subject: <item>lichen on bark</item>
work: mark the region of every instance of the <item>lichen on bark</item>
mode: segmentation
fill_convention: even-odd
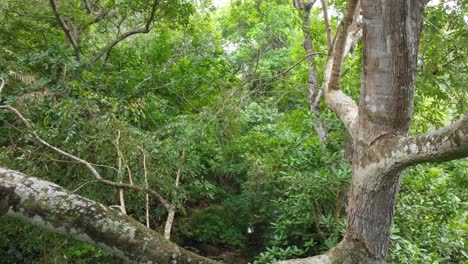
[[[29,177],[18,172],[0,168],[0,213],[17,218],[46,229],[69,236],[75,239],[94,244],[125,260],[140,263],[217,263],[192,253],[163,238],[163,236],[148,228],[130,217],[96,202],[72,193],[55,184],[33,177]]]

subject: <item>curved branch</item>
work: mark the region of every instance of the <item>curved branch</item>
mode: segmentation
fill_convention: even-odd
[[[16,109],[15,108],[8,105],[0,105],[0,109],[6,109],[10,111],[11,112],[22,121],[27,128],[28,130],[35,138],[39,143],[57,152],[62,155],[82,164],[86,166],[91,172],[95,177],[98,180],[102,180],[101,176],[92,165],[88,162],[71,154],[61,150],[51,145],[40,137],[32,126],[26,118]]]
[[[72,31],[61,16],[58,10],[55,0],[49,0],[53,13],[67,37],[76,53],[78,54],[80,49],[80,46],[77,40],[73,35]]]
[[[99,203],[72,193],[53,183],[24,175],[19,172],[6,169],[0,167],[0,213],[23,220],[39,227],[89,243],[94,244],[110,253],[127,261],[138,263],[216,263],[215,261],[202,257],[190,252],[163,238],[163,236],[144,226],[140,223],[116,210],[111,209]]]
[[[111,49],[115,46],[120,42],[133,35],[138,34],[149,33],[151,24],[153,22],[155,15],[156,10],[159,3],[159,1],[158,0],[154,0],[153,4],[151,9],[149,18],[146,20],[145,25],[144,27],[140,28],[133,29],[119,36],[109,43],[95,54],[90,60],[89,58],[88,64],[91,65],[95,63],[105,54],[111,51]]]
[[[340,119],[344,123],[353,138],[356,133],[356,122],[358,114],[358,107],[355,101],[350,97],[342,92],[340,85],[342,63],[343,63],[344,58],[349,51],[352,45],[347,43],[357,42],[355,39],[361,36],[358,34],[350,34],[350,29],[355,20],[356,15],[360,5],[360,0],[349,0],[347,10],[336,35],[335,40],[329,53],[324,73],[324,80],[323,87],[325,98],[325,103]]]

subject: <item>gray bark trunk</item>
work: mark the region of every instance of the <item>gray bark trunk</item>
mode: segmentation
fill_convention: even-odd
[[[147,228],[135,220],[117,210],[111,209],[103,205],[72,193],[55,184],[32,177],[27,176],[15,171],[0,168],[0,213],[23,220],[39,227],[47,229],[60,234],[66,235],[78,240],[94,244],[125,260],[140,263],[216,263],[216,262],[197,255],[186,250],[167,240],[161,235],[152,230]]]
[[[406,136],[411,123],[416,70],[417,56],[422,18],[422,11],[417,0],[394,1],[390,0],[362,0],[362,12],[364,24],[363,43],[363,71],[356,137],[354,138],[353,175],[351,190],[349,195],[348,224],[345,241],[358,241],[363,245],[369,257],[379,261],[384,261],[387,253],[395,202],[399,187],[401,174],[399,170],[392,170],[384,173],[376,167],[368,165],[368,157],[373,156],[369,147],[386,138]]]
[[[345,16],[342,31],[338,31],[337,44],[333,48],[334,58],[329,57],[326,70],[332,69],[329,84],[325,86],[325,96],[327,104],[337,115],[345,125],[353,138],[354,151],[353,156],[353,171],[348,210],[348,225],[344,239],[334,248],[322,255],[309,258],[279,262],[284,264],[303,263],[315,264],[328,263],[385,263],[396,198],[400,186],[401,172],[406,166],[429,161],[446,161],[468,156],[468,115],[451,125],[430,133],[414,136],[407,136],[411,123],[418,48],[425,0],[362,0],[363,30],[363,71],[359,107],[355,106],[353,101],[341,91],[339,79],[347,35],[347,30],[354,7],[358,4],[356,0],[348,0],[348,10]]]

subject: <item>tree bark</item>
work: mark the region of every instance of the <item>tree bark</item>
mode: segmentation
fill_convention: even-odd
[[[348,225],[344,239],[334,248],[322,255],[309,258],[279,262],[284,264],[305,263],[385,263],[393,217],[395,201],[400,186],[401,172],[405,167],[422,162],[435,161],[447,161],[468,156],[468,114],[450,126],[426,134],[407,136],[412,118],[418,48],[424,8],[427,1],[423,0],[363,0],[361,5],[364,25],[362,83],[359,106],[341,91],[340,82],[341,66],[349,37],[348,30],[349,20],[354,8],[360,9],[355,0],[349,0],[347,12],[331,52],[334,56],[329,56],[325,72],[331,72],[329,79],[325,78],[325,99],[328,107],[332,109],[347,127],[353,139],[354,150],[352,183],[348,201]]]
[[[366,158],[375,154],[369,147],[388,137],[406,136],[411,123],[415,83],[417,56],[422,20],[422,11],[417,0],[394,1],[390,0],[362,0],[362,11],[364,24],[363,43],[363,73],[358,116],[356,137],[354,138],[353,173],[351,188],[349,196],[348,219],[347,233],[344,241],[360,241],[369,256],[377,261],[385,261],[393,218],[394,206],[400,183],[401,170],[390,170],[385,173],[376,166],[368,166]]]
[[[304,3],[302,1],[296,1],[296,0],[292,2],[296,8],[303,12],[303,22],[302,29],[304,38],[303,45],[305,51],[307,55],[308,69],[308,88],[309,96],[308,94],[309,103],[311,114],[312,124],[318,136],[320,141],[325,142],[329,141],[330,137],[323,123],[320,118],[320,109],[319,107],[322,96],[322,90],[318,88],[317,73],[314,67],[315,63],[315,55],[312,40],[310,34],[310,13],[313,5],[316,1],[309,1],[308,3]]]
[[[215,261],[199,256],[186,250],[167,240],[161,235],[152,230],[147,228],[140,223],[117,210],[109,208],[101,204],[70,192],[55,184],[33,177],[29,177],[18,172],[0,167],[0,213],[23,220],[39,227],[89,243],[94,244],[112,254],[125,260],[140,263],[216,263]]]

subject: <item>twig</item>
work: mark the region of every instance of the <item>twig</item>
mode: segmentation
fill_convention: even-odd
[[[89,185],[87,184],[98,182],[97,180],[93,180],[91,181],[85,182],[85,183],[81,185],[73,191],[71,192],[75,193],[76,192],[86,185]]]
[[[52,157],[46,153],[39,153],[46,156],[51,160],[57,162],[70,163],[81,164],[80,162],[74,161],[64,160],[56,159]],[[93,163],[89,163],[92,165],[96,167],[101,167],[111,169],[117,172],[119,171],[114,167],[106,165]],[[21,132],[25,132],[23,131],[22,131],[14,127],[16,129]]]

